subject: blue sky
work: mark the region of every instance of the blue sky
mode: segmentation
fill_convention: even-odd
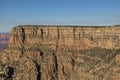
[[[120,0],[0,0],[0,32],[10,32],[11,28],[17,25],[37,24],[37,25],[39,24],[44,25],[42,24],[53,25],[109,25],[120,24]]]

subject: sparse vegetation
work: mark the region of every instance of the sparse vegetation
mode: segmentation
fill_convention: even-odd
[[[57,29],[57,33],[55,28],[49,28],[50,26],[46,28],[43,28],[47,26],[39,27],[32,25],[34,26],[28,27],[26,25],[27,29],[23,30],[20,28],[24,29],[26,27],[24,26],[18,27],[18,30],[16,33],[17,27],[14,31],[15,33],[11,34],[13,37],[10,42],[11,43],[9,48],[5,49],[0,59],[5,65],[5,70],[2,66],[0,70],[1,72],[0,77],[5,77],[5,76],[10,79],[19,80],[27,80],[28,78],[32,80],[45,80],[49,79],[53,80],[57,80],[61,79],[66,80],[80,80],[78,79],[85,80],[108,80],[106,79],[113,80],[115,75],[116,77],[120,72],[120,62],[119,57],[120,53],[120,49],[116,49],[120,46],[115,42],[119,40],[118,36],[114,36],[115,33],[108,35],[110,32],[112,28],[111,27],[109,32],[108,29],[104,29],[102,25],[102,29],[98,30],[99,26],[86,26],[78,28],[80,26],[58,26]],[[27,31],[28,28],[30,30],[29,33],[25,32],[26,34],[22,34],[22,32],[24,33],[24,31]],[[108,41],[108,43],[105,42],[110,39],[111,40],[110,42],[114,41],[110,45]],[[7,70],[6,69],[7,66],[10,66]],[[71,27],[68,30],[67,27]],[[40,29],[44,29],[41,31],[40,33]],[[6,70],[5,75],[4,74],[4,70],[5,72]],[[9,73],[8,77],[6,74],[8,74]],[[115,47],[115,49],[111,48]],[[61,29],[59,28],[62,27]],[[88,29],[86,28],[89,27]]]
[[[5,78],[5,74],[0,74],[0,78]]]

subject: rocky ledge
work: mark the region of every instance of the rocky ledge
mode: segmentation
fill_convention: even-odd
[[[57,26],[37,25],[20,25],[18,26],[13,28],[11,32],[8,47],[2,51],[1,50],[0,63],[0,79],[11,80],[9,79],[18,80],[119,80],[120,78],[120,26]]]

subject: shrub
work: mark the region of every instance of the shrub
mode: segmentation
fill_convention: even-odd
[[[4,78],[6,76],[4,74],[0,74],[0,78]]]

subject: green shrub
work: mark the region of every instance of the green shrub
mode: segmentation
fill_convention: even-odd
[[[0,78],[4,78],[6,76],[4,74],[0,74]]]

